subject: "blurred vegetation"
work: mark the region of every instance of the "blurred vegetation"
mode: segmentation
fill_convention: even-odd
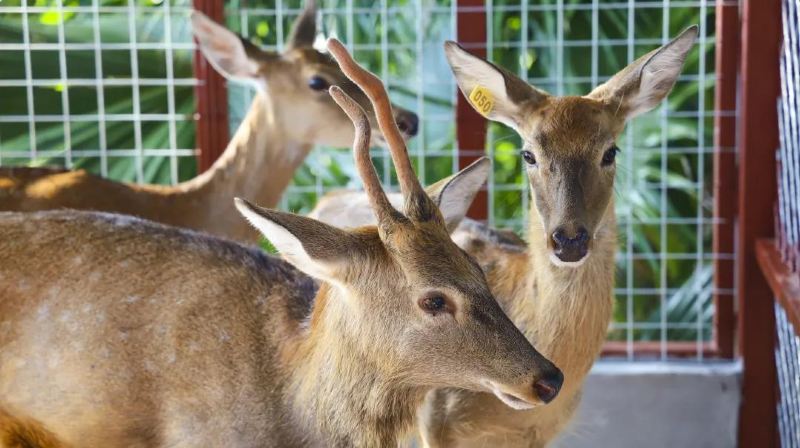
[[[663,108],[634,119],[621,139],[616,200],[620,230],[615,322],[626,322],[629,316],[643,328],[634,328],[634,340],[698,340],[697,323],[703,324],[702,340],[710,340],[712,312],[711,226],[698,223],[711,218],[712,145],[714,72],[713,7],[679,6],[666,9],[647,3],[632,8],[602,0],[597,15],[593,17],[590,0],[536,0],[522,13],[520,0],[494,1],[490,23],[490,57],[496,62],[551,93],[582,94],[623,67],[627,61],[656,47],[666,36],[674,36],[691,24],[703,23],[708,41],[692,50],[683,75]],[[421,135],[408,146],[426,184],[452,173],[455,167],[454,84],[440,47],[443,40],[453,38],[454,25],[450,0],[382,0],[320,0],[323,32],[358,44],[354,57],[387,81],[394,101],[422,115]],[[132,7],[128,10],[100,13],[96,19],[90,11],[59,13],[57,0],[29,0],[28,5],[44,8],[43,12],[31,13],[28,20],[31,43],[57,43],[62,26],[66,42],[94,43],[93,23],[97,20],[102,43],[130,43],[129,11],[135,11],[136,42],[157,43],[165,41],[165,6],[171,7],[170,39],[185,45],[171,53],[175,78],[192,78],[188,0],[104,0],[93,0],[104,6]],[[492,223],[522,231],[527,216],[528,190],[519,156],[520,140],[513,131],[493,123],[487,149],[494,159],[494,189],[491,199]],[[318,148],[296,175],[294,185],[284,198],[283,207],[300,213],[310,210],[319,193],[344,186],[359,186],[348,149]],[[137,180],[136,158],[127,152],[115,157],[115,150],[136,148],[133,121],[72,121],[69,126],[72,150],[99,149],[101,131],[105,133],[108,177],[121,180]],[[279,1],[285,12],[278,23],[275,0],[260,1],[234,0],[226,2],[227,24],[267,48],[279,48],[301,6],[301,0]],[[0,164],[65,164],[63,122],[36,123],[36,146],[47,155],[35,158],[8,156],[30,149],[28,121],[13,123],[0,120]],[[193,87],[175,86],[175,136],[166,120],[141,123],[142,148],[169,148],[172,137],[180,148],[194,148]],[[67,89],[70,114],[96,114],[98,109],[97,86],[73,86],[68,82],[33,88],[35,113],[61,115],[63,89]],[[179,157],[147,156],[142,159],[143,182],[171,183],[173,169],[182,181],[195,175],[194,156]],[[132,76],[130,50],[103,50],[100,59],[103,78],[128,79]],[[166,78],[166,52],[161,49],[137,49],[139,79]],[[89,47],[67,52],[67,78],[95,78],[95,52]],[[58,50],[30,51],[33,79],[60,80]],[[131,114],[133,86],[105,86],[102,101],[106,113]],[[141,113],[167,113],[167,86],[139,86]],[[27,86],[0,87],[3,104],[0,116],[27,114]],[[23,50],[0,50],[0,80],[25,80]],[[0,44],[23,44],[23,22],[19,13],[0,12]],[[234,130],[247,109],[252,94],[246,87],[230,86],[231,126]],[[374,150],[376,164],[385,181],[395,183],[383,150]],[[74,158],[74,165],[100,174],[102,160],[96,157]],[[672,329],[665,335],[651,326],[663,320],[686,327]],[[92,6],[92,0],[64,0],[66,6]],[[626,340],[625,328],[611,331],[612,339]],[[5,0],[3,7],[18,6],[20,0]],[[629,42],[631,22],[636,42]],[[602,43],[592,50],[592,38]],[[556,39],[563,27],[563,42]]]

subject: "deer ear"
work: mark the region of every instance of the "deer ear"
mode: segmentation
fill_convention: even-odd
[[[288,39],[287,44],[289,48],[308,48],[312,47],[316,37],[316,7],[315,0],[307,0],[304,9],[293,24],[291,33]]]
[[[439,208],[444,218],[448,231],[453,232],[464,218],[477,193],[486,182],[491,168],[491,162],[487,157],[482,157],[457,173],[445,178],[426,188],[427,193]]]
[[[614,76],[610,80],[594,89],[587,97],[604,102],[625,113],[627,120],[656,107],[669,93],[673,87],[682,69],[687,56],[693,45],[698,33],[698,27],[695,25],[687,29],[669,43],[639,58]]]
[[[447,41],[444,48],[447,59],[457,81],[460,90],[478,112],[489,119],[503,123],[520,132],[520,127],[526,112],[541,107],[548,97],[546,93],[535,88],[513,74],[482,59],[471,54],[454,42]]]
[[[313,219],[297,215],[259,207],[239,198],[234,199],[236,207],[246,220],[265,236],[288,262],[308,275],[321,280],[335,282],[341,271],[340,269],[347,260],[348,254],[358,250],[361,243],[349,233]]]
[[[204,56],[218,72],[227,78],[231,79],[251,82],[257,79],[259,67],[255,57],[259,53],[263,53],[251,43],[199,12],[193,10],[191,18],[193,33]]]

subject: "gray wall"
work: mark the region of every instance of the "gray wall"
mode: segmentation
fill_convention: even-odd
[[[735,447],[738,410],[740,399],[740,365],[736,363],[642,363],[598,362],[587,380],[582,402],[577,415],[567,430],[552,446],[558,448],[573,448],[680,447]]]

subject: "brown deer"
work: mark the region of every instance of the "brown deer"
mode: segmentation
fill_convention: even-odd
[[[369,96],[390,149],[405,203],[401,213],[387,201],[369,155],[370,123],[362,108],[336,86],[330,92],[355,124],[354,156],[379,225],[347,231],[304,217],[258,207],[238,199],[235,204],[244,217],[274,243],[288,263],[226,240],[124,216],[74,211],[0,214],[0,253],[7,254],[0,262],[0,440],[20,440],[19,429],[54,446],[151,447],[182,446],[244,447],[333,446],[393,447],[412,426],[417,408],[432,387],[455,387],[492,392],[510,406],[523,410],[554,399],[563,379],[559,370],[536,351],[496,303],[478,265],[451,241],[446,225],[451,219],[437,208],[450,194],[450,188],[440,189],[442,197],[429,198],[415,176],[402,137],[395,126],[386,92],[378,79],[355,64],[338,41],[330,47],[347,72]]]
[[[429,447],[466,447],[499,446],[542,447],[567,425],[578,403],[583,381],[601,350],[612,315],[616,225],[613,201],[616,141],[628,120],[657,106],[667,96],[676,81],[698,32],[693,26],[664,46],[643,56],[585,96],[554,97],[534,87],[509,72],[469,53],[451,41],[445,45],[445,53],[461,90],[481,114],[515,128],[524,142],[522,153],[533,197],[526,247],[498,232],[474,222],[463,221],[452,238],[479,262],[495,295],[509,316],[537,348],[563,370],[566,379],[560,396],[545,408],[512,412],[489,394],[440,388],[430,394],[420,414],[422,438]],[[334,196],[324,199],[312,214],[325,220],[349,204],[358,206],[359,200],[349,193],[345,204]],[[347,210],[333,224],[346,227],[366,224],[363,213]]]
[[[133,215],[168,224],[199,230],[245,242],[257,241],[257,232],[239,218],[230,199],[235,196],[246,196],[268,207],[274,207],[314,144],[347,147],[353,139],[352,127],[347,117],[328,95],[328,85],[338,85],[367,110],[372,111],[365,97],[341,72],[331,57],[312,48],[316,32],[316,8],[311,0],[294,25],[286,51],[280,54],[264,51],[196,11],[192,16],[192,27],[202,52],[218,71],[230,79],[251,83],[257,87],[257,93],[248,113],[224,153],[209,170],[193,179],[174,186],[142,185],[115,182],[78,170],[30,168],[0,168],[0,211],[30,211],[63,208],[112,212]],[[417,133],[417,116],[396,106],[395,120],[407,139]],[[380,143],[383,139],[378,132],[374,142]],[[370,111],[372,125],[376,120]]]

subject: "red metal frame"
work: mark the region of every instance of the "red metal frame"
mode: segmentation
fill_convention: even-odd
[[[780,91],[779,58],[782,25],[780,1],[760,2],[745,0],[743,4],[742,25],[741,102],[739,128],[739,201],[738,240],[736,257],[737,273],[737,298],[739,317],[739,347],[743,362],[742,391],[739,430],[739,446],[743,448],[779,446],[777,427],[777,385],[774,350],[776,336],[773,294],[757,263],[756,254],[756,238],[769,237],[774,234],[773,209],[776,198],[776,171],[775,152],[779,144],[777,122],[777,99]]]
[[[761,239],[756,242],[756,251],[759,265],[771,289],[796,331],[800,331],[800,283],[797,279],[800,274],[792,272],[784,261],[780,251],[773,240]]]
[[[459,94],[457,98],[456,119],[456,130],[458,146],[458,160],[459,168],[464,168],[484,154],[486,141],[487,127],[487,121],[472,108],[463,95]],[[484,0],[457,0],[457,38],[459,42],[473,53],[481,57],[486,57],[487,20]],[[473,219],[484,220],[488,219],[488,192],[484,189],[478,193],[469,210],[467,215]]]
[[[194,54],[194,73],[199,82],[195,89],[197,101],[196,106],[196,139],[198,172],[206,171],[224,151],[229,141],[228,107],[226,81],[205,59],[199,49]],[[224,6],[221,0],[193,0],[193,5],[195,9],[203,12],[210,18],[220,23],[224,23]]]
[[[739,55],[739,10],[737,1],[719,0],[716,6],[716,76],[714,134],[715,139],[713,196],[714,200],[713,253],[728,254],[734,253],[734,223],[736,211],[737,190],[736,173],[736,153],[732,150],[736,144],[736,127],[737,71]],[[720,357],[731,359],[734,355],[734,331],[735,323],[734,298],[732,294],[716,292],[713,298],[715,306],[714,321],[714,341]],[[734,260],[717,257],[713,263],[715,291],[732,291],[734,287]]]
[[[701,344],[698,351],[698,343],[689,341],[675,341],[666,343],[668,355],[675,358],[697,358],[698,352],[702,354],[704,358],[717,358],[722,356],[717,345],[714,342]],[[645,358],[654,357],[660,357],[662,353],[661,348],[662,346],[660,341],[642,341],[633,343],[633,356]],[[628,356],[628,343],[621,341],[607,341],[604,345],[602,355],[608,357]]]

